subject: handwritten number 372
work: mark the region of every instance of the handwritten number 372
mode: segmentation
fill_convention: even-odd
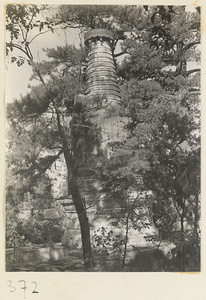
[[[10,283],[9,284],[10,290],[11,288],[10,292],[15,292],[16,290],[16,288],[13,284],[12,286],[12,281],[10,280],[6,282]],[[34,288],[32,292],[33,293],[39,293],[37,290],[37,283],[34,281],[30,283],[34,284]],[[26,290],[27,286],[26,288],[26,282],[23,280],[18,281],[20,282],[24,282],[24,287],[22,289]]]

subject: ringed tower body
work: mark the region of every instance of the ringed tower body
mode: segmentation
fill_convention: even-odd
[[[123,133],[123,129],[119,115],[119,111],[121,107],[121,99],[119,86],[118,84],[113,54],[115,45],[114,40],[114,34],[109,30],[101,28],[92,29],[85,34],[84,39],[85,45],[87,48],[88,53],[87,58],[86,81],[87,86],[86,97],[89,102],[92,103],[91,105],[96,107],[96,122],[101,129],[102,135],[102,148],[104,151],[106,156],[110,156],[111,151],[107,145],[109,142],[116,141],[120,141]]]
[[[87,32],[84,37],[86,46],[88,50],[88,62],[86,78],[87,87],[87,91],[86,93],[89,98],[96,97],[98,96],[104,100],[102,104],[106,103],[111,104],[115,104],[120,103],[120,94],[119,87],[117,81],[115,66],[113,55],[114,47],[114,34],[110,31],[106,29],[98,28],[100,29],[93,29]]]

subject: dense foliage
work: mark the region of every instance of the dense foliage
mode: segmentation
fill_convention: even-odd
[[[28,95],[8,105],[7,116],[12,129],[8,136],[9,158],[8,165],[13,177],[20,182],[20,188],[7,185],[8,193],[8,205],[12,205],[14,197],[18,203],[22,198],[22,193],[29,192],[36,201],[41,203],[47,200],[36,195],[33,189],[37,181],[50,180],[42,177],[57,159],[64,158],[68,174],[68,191],[72,193],[74,202],[83,228],[87,222],[86,212],[76,184],[80,167],[94,167],[94,148],[97,153],[101,142],[101,131],[93,122],[92,114],[86,104],[87,98],[79,98],[84,92],[84,78],[83,69],[86,52],[82,43],[83,33],[89,29],[102,27],[114,31],[116,48],[122,48],[114,54],[122,99],[121,117],[125,120],[125,127],[128,137],[121,142],[111,144],[113,154],[106,163],[98,164],[105,187],[121,206],[125,207],[124,214],[116,217],[123,220],[126,226],[136,226],[137,220],[133,218],[132,207],[127,205],[127,199],[132,191],[153,191],[155,198],[153,209],[154,222],[160,233],[160,240],[165,238],[174,241],[178,247],[178,263],[182,271],[199,270],[199,259],[200,231],[199,225],[200,213],[200,119],[199,96],[200,82],[198,65],[200,58],[199,46],[200,40],[200,19],[199,10],[193,13],[187,12],[183,6],[62,6],[51,8],[47,6],[7,5],[7,30],[9,34],[7,48],[12,61],[19,66],[27,60],[33,68],[33,78],[40,80],[40,85],[32,88]],[[35,64],[31,50],[32,41],[45,31],[50,30],[54,32],[58,25],[64,30],[68,28],[80,28],[81,47],[77,49],[69,45],[46,50],[48,60]],[[85,253],[91,253],[88,231],[82,230],[83,241],[86,235]],[[191,263],[185,258],[194,256],[196,260]],[[22,56],[15,55],[15,49],[22,52]],[[49,191],[50,182],[43,187]],[[195,68],[187,68],[192,62]],[[48,17],[48,12],[53,13],[52,18]],[[39,15],[45,12],[44,18]],[[81,221],[82,214],[86,218]],[[35,31],[33,37],[29,34]],[[91,263],[86,266],[91,269]]]

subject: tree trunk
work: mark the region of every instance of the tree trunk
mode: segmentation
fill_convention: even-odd
[[[85,268],[85,271],[91,271],[92,267],[92,253],[90,236],[90,232],[89,223],[85,207],[78,188],[76,176],[73,173],[69,172],[68,177],[68,182],[69,192],[72,196],[73,201],[76,209],[80,225],[82,242],[83,255]]]
[[[75,163],[73,158],[69,150],[69,149],[66,138],[61,126],[59,113],[57,108],[55,107],[56,110],[58,127],[59,131],[62,141],[64,156],[67,167],[68,177],[68,193],[72,195],[72,200],[73,200],[78,217],[80,225],[81,234],[82,242],[83,255],[84,261],[85,271],[91,271],[92,267],[92,253],[90,237],[90,231],[89,224],[85,207],[79,191],[79,188],[77,184],[77,171],[74,166],[75,166]]]
[[[195,243],[198,243],[198,222],[199,218],[198,209],[198,194],[196,197],[196,200],[194,212],[195,216],[194,223],[194,231],[193,238]]]
[[[127,244],[128,240],[129,226],[129,218],[130,214],[128,214],[126,220],[126,230],[125,241],[124,250],[122,264],[122,269],[124,269],[125,265],[126,256],[127,252]]]
[[[185,270],[185,246],[184,241],[185,243],[184,238],[184,215],[182,212],[181,221],[181,254],[182,258],[181,256],[182,262],[182,270],[180,271],[184,272]]]

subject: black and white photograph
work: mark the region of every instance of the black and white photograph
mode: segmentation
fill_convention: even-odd
[[[201,68],[201,7],[197,5],[128,5],[87,5],[57,4],[22,4],[10,3],[5,6],[5,57],[6,73],[5,113],[5,272],[138,272],[201,273],[201,226],[200,163]]]

